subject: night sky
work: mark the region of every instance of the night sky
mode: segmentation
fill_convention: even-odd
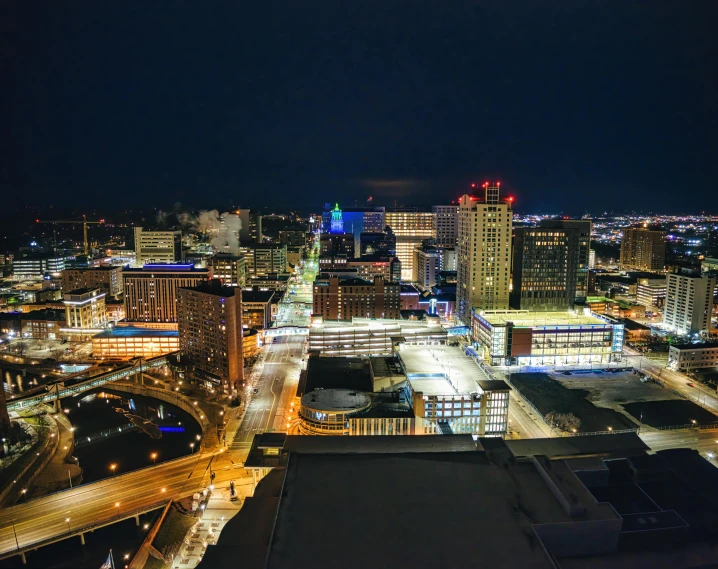
[[[116,208],[119,202],[168,208],[176,201],[199,208],[231,203],[243,207],[270,204],[319,208],[327,200],[351,205],[372,195],[375,203],[431,204],[454,200],[472,180],[499,179],[515,196],[519,210],[574,212],[616,210],[718,213],[718,1],[647,0],[439,2],[354,1],[286,2],[48,2],[44,5],[18,0],[0,6],[0,130],[0,187],[19,202],[81,205],[90,198],[94,207]]]

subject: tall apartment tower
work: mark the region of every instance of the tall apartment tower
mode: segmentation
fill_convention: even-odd
[[[575,267],[575,301],[580,302],[584,301],[588,294],[588,272],[591,262],[591,251],[590,247],[592,228],[592,220],[582,219],[580,220],[543,220],[539,223],[539,227],[573,229],[576,231],[577,243],[577,261]]]
[[[515,309],[541,311],[564,311],[572,306],[576,298],[577,270],[579,253],[578,238],[579,231],[575,228],[562,228],[535,227],[531,228],[519,228],[514,231],[512,265],[513,285],[510,294],[510,306]]]
[[[123,273],[125,314],[128,321],[140,322],[173,323],[177,322],[177,297],[179,288],[194,287],[207,280],[210,275],[209,270],[195,268],[193,264],[176,265],[164,264],[147,265],[139,269],[125,269]]]
[[[390,226],[396,238],[396,255],[401,262],[402,272],[402,281],[410,282],[414,275],[414,249],[421,246],[424,239],[436,238],[436,216],[434,212],[420,211],[415,209],[407,210],[400,210],[385,211],[385,224]]]
[[[432,211],[436,218],[436,244],[443,247],[456,247],[458,239],[458,205],[437,205],[432,207]]]
[[[512,226],[512,198],[500,199],[500,183],[484,183],[484,198],[465,195],[461,197],[459,207],[459,248],[457,283],[457,316],[467,326],[471,325],[471,308],[479,310],[509,309],[509,281]]]
[[[439,274],[442,269],[443,249],[427,245],[415,249],[414,270],[414,275],[413,280],[421,290],[427,291],[436,285],[439,280]]]
[[[669,274],[667,278],[664,314],[664,325],[671,330],[681,334],[697,334],[710,329],[713,306],[713,292],[716,285],[716,276],[701,275],[698,271],[687,274]]]
[[[135,264],[140,267],[146,264],[165,263],[176,263],[182,261],[182,236],[180,231],[144,231],[142,227],[134,227],[135,250],[136,254]]]
[[[666,231],[654,231],[643,228],[626,228],[623,233],[623,238],[620,251],[620,265],[626,268],[633,268],[643,270],[663,271],[665,263],[665,245]]]
[[[177,302],[178,327],[181,356],[186,358],[192,363],[195,373],[221,385],[227,393],[233,389],[239,390],[243,375],[242,293],[241,288],[224,286],[217,278],[202,283],[195,287],[178,289]]]

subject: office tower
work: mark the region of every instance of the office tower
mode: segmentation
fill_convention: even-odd
[[[80,289],[64,293],[63,298],[63,304],[65,305],[66,323],[69,328],[84,330],[98,330],[104,328],[107,323],[105,299],[106,294],[95,287],[95,289]]]
[[[180,231],[144,231],[142,227],[134,227],[135,250],[136,254],[135,260],[135,264],[140,267],[146,264],[169,263],[176,263],[182,261],[182,236]]]
[[[251,266],[251,272],[252,276],[266,276],[271,273],[287,273],[287,245],[272,243],[258,243],[251,246],[252,259]]]
[[[350,320],[354,317],[367,318],[400,318],[400,285],[386,281],[380,277],[375,277],[373,282],[357,278],[341,279],[333,277],[328,279],[317,279],[314,284],[313,307],[313,315],[322,317],[329,320]]]
[[[680,334],[696,334],[710,330],[712,309],[713,309],[713,292],[716,285],[716,277],[703,275],[698,272],[689,272],[685,274],[669,274],[667,278],[665,307],[664,312],[664,325],[670,330]]]
[[[424,243],[421,247],[414,250],[414,273],[413,280],[419,288],[425,291],[430,289],[435,286],[439,279],[439,273],[442,269],[443,251],[439,248]]]
[[[213,278],[219,279],[224,286],[236,286],[241,287],[246,284],[247,271],[245,255],[235,255],[219,253],[208,259],[207,264],[212,270]]]
[[[281,244],[285,244],[290,247],[302,247],[306,245],[307,232],[301,230],[279,230],[279,241]]]
[[[193,264],[155,264],[133,269],[125,269],[123,273],[125,314],[128,321],[141,322],[173,323],[177,322],[176,302],[178,289],[197,286],[202,282],[208,280],[210,273],[208,269],[195,268]]]
[[[396,255],[402,263],[402,280],[409,282],[414,278],[414,249],[421,246],[424,239],[436,238],[436,217],[433,212],[421,211],[414,209],[398,209],[385,212],[385,224],[389,226],[396,237]]]
[[[623,238],[620,251],[620,265],[625,268],[633,268],[641,270],[651,270],[660,271],[664,270],[665,260],[665,243],[666,231],[654,231],[643,228],[626,228],[623,233]]]
[[[46,274],[55,275],[59,275],[65,268],[66,264],[70,261],[70,257],[51,255],[50,256],[39,254],[31,254],[22,256],[19,255],[15,256],[12,262],[12,273],[14,278],[22,280],[27,279],[36,279],[43,278]]]
[[[573,305],[576,295],[577,269],[579,254],[579,230],[575,228],[564,228],[535,227],[514,229],[512,264],[513,286],[509,296],[510,306],[515,309],[541,311],[566,311]]]
[[[332,234],[322,233],[320,237],[320,256],[325,257],[331,257],[341,255],[345,255],[349,258],[353,258],[357,256],[356,254],[357,244],[353,234],[347,233]]]
[[[70,291],[82,288],[99,288],[105,291],[109,296],[116,297],[122,293],[122,267],[118,266],[102,266],[83,269],[66,269],[61,272],[61,287],[63,291]]]
[[[636,297],[639,304],[645,306],[646,308],[661,307],[665,304],[667,284],[667,278],[656,279],[642,278],[637,281]]]
[[[484,310],[508,309],[509,301],[509,273],[512,226],[512,198],[500,199],[500,184],[484,183],[484,194],[482,198],[466,195],[462,196],[459,207],[459,245],[457,284],[457,316],[467,326],[471,326],[471,309]]]
[[[437,245],[445,247],[456,247],[458,238],[458,205],[437,205],[432,207],[432,211],[436,217],[436,241]]]
[[[326,204],[325,209],[322,213],[322,231],[336,233],[353,233],[357,239],[360,233],[378,233],[384,231],[385,223],[385,207],[345,208],[341,211],[336,203],[334,208],[330,208],[330,204]]]
[[[591,253],[590,247],[592,227],[592,221],[587,219],[575,220],[543,220],[539,223],[539,227],[575,229],[577,233],[577,261],[575,267],[575,301],[579,302],[583,302],[588,294],[588,275]]]
[[[177,317],[181,356],[188,359],[193,366],[195,373],[221,385],[226,391],[239,390],[243,374],[242,292],[240,288],[223,286],[218,279],[203,282],[194,287],[178,289],[177,306]]]

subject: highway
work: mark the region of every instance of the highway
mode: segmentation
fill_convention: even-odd
[[[166,501],[171,497],[175,498],[191,494],[199,489],[213,454],[194,454],[166,463],[121,475],[28,501],[0,510],[0,555],[39,542],[93,525],[101,525],[112,520],[126,517],[133,511]]]

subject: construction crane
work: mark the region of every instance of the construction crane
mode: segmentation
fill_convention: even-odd
[[[49,221],[36,219],[36,223],[55,224],[82,224],[84,233],[84,255],[88,256],[89,252],[87,226],[90,224],[104,224],[104,219],[97,221],[89,221],[86,219],[86,215],[82,215],[82,220],[59,220]],[[57,246],[56,237],[54,233],[54,245]]]

